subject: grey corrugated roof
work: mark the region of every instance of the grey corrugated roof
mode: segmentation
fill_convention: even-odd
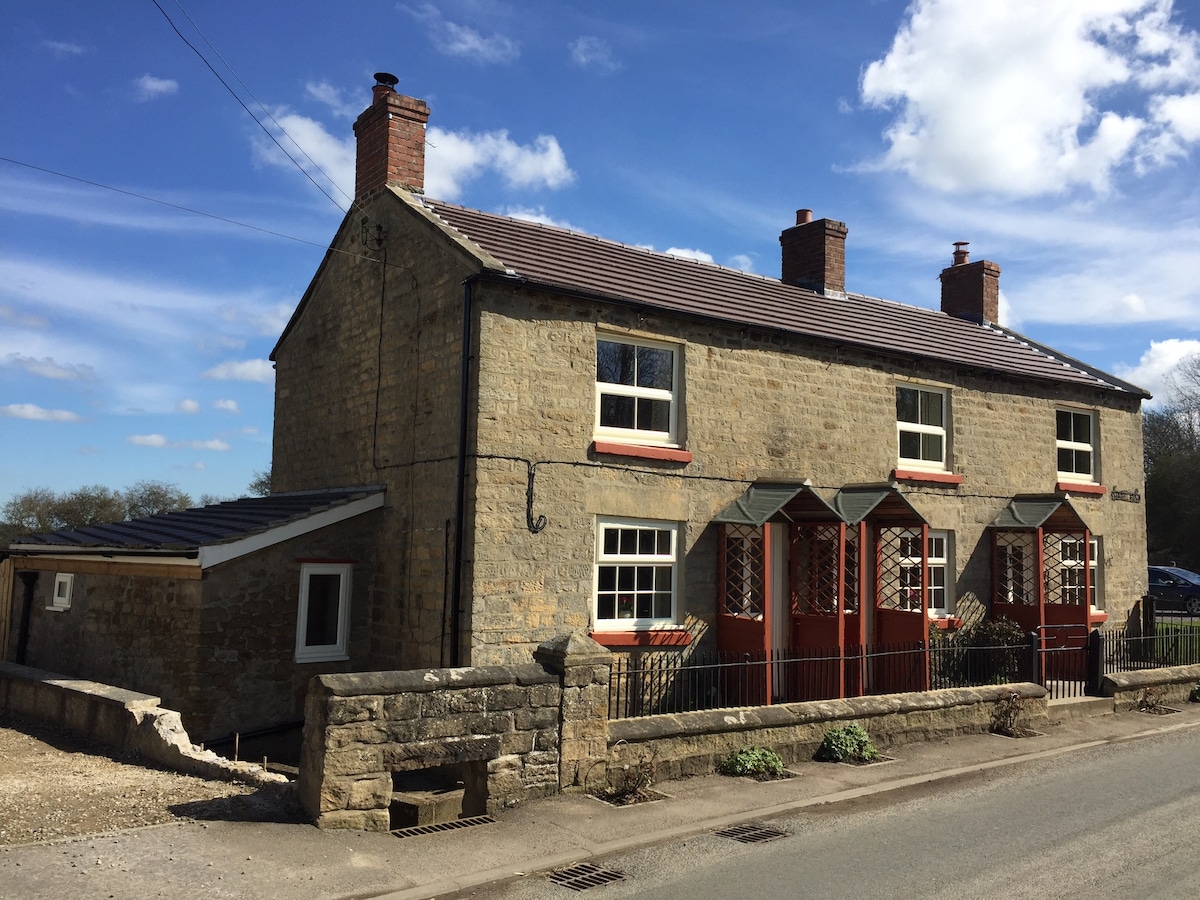
[[[761,526],[787,506],[796,497],[806,491],[813,498],[807,505],[814,508],[816,512],[827,511],[831,518],[836,518],[836,512],[805,484],[771,483],[756,483],[747,488],[741,496],[726,507],[713,521],[721,523]]]
[[[586,293],[593,296],[719,320],[792,332],[820,340],[1020,377],[1061,382],[1149,397],[1144,390],[1043,346],[998,325],[972,323],[935,310],[854,294],[842,299],[831,298],[770,278],[668,255],[584,234],[426,199],[423,204],[447,224],[501,262],[517,276],[541,285]]]
[[[856,486],[844,488],[838,491],[833,500],[833,506],[847,524],[856,524],[875,512],[878,517],[908,526],[925,521],[924,517],[919,514],[902,494],[891,486]]]
[[[1006,529],[1035,529],[1047,524],[1053,517],[1056,521],[1052,525],[1060,529],[1088,527],[1068,499],[1052,497],[1022,497],[1013,499],[1001,512],[992,523],[992,527]]]
[[[244,498],[213,505],[108,524],[18,537],[10,545],[13,549],[29,547],[45,550],[99,548],[123,550],[191,552],[202,547],[230,542],[334,508],[383,490],[381,486],[321,491],[278,493],[266,497]]]

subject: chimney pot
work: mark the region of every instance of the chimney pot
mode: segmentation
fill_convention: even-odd
[[[966,248],[969,246],[969,242],[963,241],[956,241],[954,244],[953,260],[952,265],[961,265],[969,262],[969,252]]]
[[[812,209],[801,209],[796,211],[796,224],[799,225],[810,223],[812,220]]]

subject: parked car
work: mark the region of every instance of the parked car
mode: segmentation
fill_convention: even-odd
[[[1181,609],[1192,615],[1200,615],[1200,575],[1182,568],[1162,566],[1149,566],[1148,570],[1149,580],[1149,593],[1157,599],[1157,606],[1161,609]]]

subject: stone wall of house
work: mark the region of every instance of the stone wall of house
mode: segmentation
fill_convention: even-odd
[[[443,664],[448,655],[445,639],[448,603],[447,548],[452,545],[458,432],[463,289],[461,282],[474,269],[465,253],[446,241],[440,227],[397,195],[385,191],[349,216],[306,296],[302,311],[278,347],[272,478],[275,491],[371,484],[387,485],[387,504],[376,533],[381,553],[373,600],[375,627],[370,639],[373,668],[405,668]],[[377,224],[383,228],[387,253],[364,247],[360,219],[369,218],[369,237],[373,243]]]
[[[645,518],[683,522],[684,561],[680,625],[699,637],[715,619],[716,531],[710,520],[757,479],[810,482],[827,499],[845,485],[887,483],[896,467],[895,389],[900,382],[950,389],[950,460],[961,485],[902,482],[899,488],[932,528],[953,531],[957,591],[962,610],[979,619],[991,583],[989,525],[1015,495],[1056,492],[1055,407],[1064,403],[1099,411],[1099,476],[1108,489],[1142,489],[1140,415],[1137,400],[1098,390],[1025,382],[809,342],[802,339],[540,294],[515,287],[489,288],[480,298],[479,402],[472,638],[472,662],[490,664],[523,657],[535,643],[561,631],[587,626],[591,605],[596,515]],[[694,456],[689,464],[592,453],[596,337],[603,332],[677,343],[683,355],[680,440]],[[1101,541],[1104,563],[1101,595],[1114,623],[1120,623],[1145,588],[1145,521],[1140,504],[1115,501],[1110,493],[1100,497],[1073,495],[1072,502]],[[534,504],[526,510],[528,474],[534,472]],[[535,534],[528,525],[545,515],[545,528]]]
[[[303,719],[305,690],[313,674],[369,668],[375,547],[372,526],[380,517],[378,510],[222,564],[192,578],[166,577],[153,565],[140,575],[133,564],[62,560],[58,571],[75,573],[70,609],[49,610],[56,572],[39,572],[31,615],[26,663],[31,666],[161,697],[165,706],[180,712],[189,734],[199,742]],[[349,661],[297,664],[294,660],[301,561],[353,561]],[[22,558],[14,559],[18,573],[22,570]]]

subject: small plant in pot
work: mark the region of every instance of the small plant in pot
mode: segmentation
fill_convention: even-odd
[[[826,733],[814,757],[817,761],[844,762],[855,764],[865,764],[880,760],[881,756],[878,750],[873,744],[864,729],[860,725],[852,724],[832,729]]]
[[[750,777],[760,781],[772,780],[786,777],[782,759],[773,749],[751,747],[733,753],[722,761],[718,767],[718,772],[723,775],[738,777]]]

